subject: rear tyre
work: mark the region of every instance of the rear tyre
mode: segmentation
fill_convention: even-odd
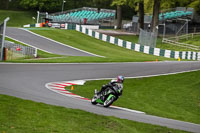
[[[115,100],[115,96],[112,96],[110,99],[105,101],[103,106],[105,107],[109,107],[114,101]]]

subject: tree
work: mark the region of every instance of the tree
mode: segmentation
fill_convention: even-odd
[[[144,0],[139,0],[139,27],[142,29],[144,29]]]
[[[91,1],[90,6],[98,8],[110,9],[111,7],[112,1],[110,0],[92,0],[92,3]]]
[[[200,0],[193,0],[193,2],[189,3],[188,6],[194,8],[196,12],[198,12],[200,15]]]
[[[126,4],[127,2],[127,0],[113,0],[112,5],[112,6],[115,5],[117,6],[117,29],[121,29],[122,21],[122,6]]]
[[[161,0],[154,0],[153,13],[151,26],[151,30],[152,32],[156,32],[157,29],[159,24],[159,19],[160,5]]]

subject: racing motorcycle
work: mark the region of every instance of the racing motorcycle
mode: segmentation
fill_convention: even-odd
[[[110,88],[112,87],[107,87],[101,94],[97,95],[97,91],[95,89],[95,94],[91,100],[91,102],[93,105],[100,104],[104,106],[105,107],[109,107],[112,103],[118,99],[121,94],[121,91],[123,90],[116,88],[118,87],[114,87]]]

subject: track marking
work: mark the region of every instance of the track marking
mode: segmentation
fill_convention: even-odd
[[[74,81],[70,81],[54,82],[48,83],[45,85],[47,89],[48,88],[50,90],[63,95],[66,96],[74,98],[78,98],[78,99],[90,102],[91,100],[87,98],[80,96],[76,94],[71,93],[70,91],[66,90],[65,89],[66,86],[79,85],[85,85],[83,84],[87,81],[83,80],[78,80]],[[112,106],[112,105],[109,107],[113,108],[127,111],[136,113],[140,113],[144,114],[144,112],[133,110],[129,109],[116,106]]]

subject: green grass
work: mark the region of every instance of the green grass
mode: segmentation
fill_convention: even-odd
[[[183,133],[183,131],[175,130],[164,127],[147,124],[132,121],[113,117],[109,117],[95,114],[75,109],[70,109],[62,107],[49,105],[21,99],[9,96],[4,95],[0,95],[0,107],[1,105],[0,114],[0,132],[3,133],[36,133],[34,132],[41,133],[56,133],[54,132],[63,133],[95,133],[108,133],[106,132],[113,133],[170,133]]]
[[[166,117],[179,120],[191,122],[200,124],[200,71],[195,71],[197,72],[192,72],[173,75],[146,78],[130,79],[126,79],[124,83],[124,89],[122,97],[115,102],[114,105],[141,111],[145,112],[148,114],[156,115],[157,116]],[[71,92],[91,99],[94,94],[94,89],[100,89],[102,85],[108,83],[108,80],[104,80],[102,81],[88,81],[85,85],[81,86],[74,86],[74,90]],[[65,88],[68,89],[70,88]]]
[[[137,43],[138,43],[139,36],[135,35],[118,35],[114,36],[120,39],[132,42]]]
[[[26,24],[29,24],[36,23],[36,20],[33,20],[32,17],[35,17],[35,19],[37,14],[36,13],[36,12],[19,11],[14,11],[4,10],[0,10],[0,23],[2,23],[5,18],[10,17],[10,19],[7,24],[7,26],[12,27],[21,27]]]
[[[131,50],[117,46],[114,45],[106,42],[101,41],[83,34],[79,32],[72,30],[64,30],[56,29],[44,30],[46,29],[36,30],[32,29],[31,31],[35,32],[36,33],[52,39],[63,43],[92,53],[99,55],[104,56],[107,58],[91,57],[79,57],[82,59],[75,59],[78,57],[70,57],[62,59],[59,60],[62,62],[66,62],[69,58],[69,62],[73,62],[74,59],[79,61],[82,62],[93,62],[93,60],[96,62],[126,62],[145,61],[155,61],[156,59],[161,60],[175,60],[162,57],[159,57],[142,53]]]
[[[162,42],[162,38],[159,37],[157,40],[157,42],[156,47],[161,49],[165,49],[177,51],[196,51],[188,48],[186,48],[177,46],[169,44],[163,43]],[[133,35],[126,35],[128,36],[122,35],[124,36],[115,36],[115,37],[128,41],[136,43],[138,43],[139,36]],[[200,37],[196,37],[193,39],[187,40],[179,41],[181,42],[195,45],[199,45],[200,47],[199,38]]]
[[[179,41],[187,44],[197,45],[195,46],[200,46],[200,35],[194,35],[193,39],[192,37],[188,37],[188,39],[182,39]]]

